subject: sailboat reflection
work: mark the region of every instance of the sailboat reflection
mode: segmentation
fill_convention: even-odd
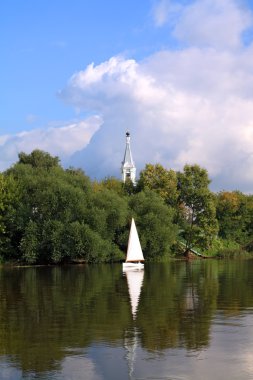
[[[130,298],[133,321],[135,322],[137,314],[138,308],[144,276],[144,269],[137,269],[129,268],[123,272],[127,278],[128,288]],[[128,371],[129,379],[134,379],[134,364],[137,360],[138,338],[139,332],[134,322],[133,329],[125,332],[124,343],[125,348],[127,353],[126,357],[128,365]]]
[[[128,268],[130,269],[124,270],[124,273],[127,279],[129,293],[131,305],[132,315],[134,320],[135,320],[138,308],[139,301],[144,277],[144,270],[142,269],[134,269]]]

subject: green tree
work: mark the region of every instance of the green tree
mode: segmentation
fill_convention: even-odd
[[[19,156],[19,163],[24,164],[28,164],[35,168],[43,168],[48,170],[49,169],[53,167],[59,166],[59,158],[57,157],[53,157],[48,153],[37,149],[28,154],[27,154],[23,152],[19,153],[18,158]]]
[[[179,223],[181,224],[182,232],[182,236],[185,240],[186,244],[186,250],[191,249],[193,246],[197,246],[203,249],[207,249],[211,246],[212,240],[216,237],[218,230],[218,225],[216,217],[216,213],[214,196],[209,189],[210,180],[209,180],[207,171],[197,165],[185,165],[183,173],[178,173],[178,185],[180,193],[179,196]]]
[[[240,244],[245,244],[253,239],[252,229],[253,215],[253,197],[241,193],[237,191],[230,192],[224,191],[217,194],[216,199],[216,207],[217,217],[219,224],[219,236],[224,239],[235,241]]]
[[[12,175],[18,184],[21,191],[20,199],[17,205],[13,222],[9,227],[11,244],[15,255],[11,257],[31,263],[58,263],[80,259],[89,262],[102,262],[122,259],[122,253],[117,245],[117,234],[126,225],[127,205],[126,200],[113,191],[105,188],[98,192],[94,192],[89,178],[80,170],[71,169],[65,170],[58,165],[31,165],[30,160],[18,163],[8,170],[7,176]],[[47,161],[51,162],[46,153]]]
[[[12,176],[7,176],[0,173],[0,254],[3,255],[6,251],[10,249],[10,228],[11,224],[15,223],[15,211],[19,201],[19,187],[17,183]]]
[[[85,174],[83,170],[81,169],[68,168],[63,172],[60,168],[60,171],[65,181],[66,181],[73,186],[82,190],[86,193],[90,193],[92,190],[92,185],[89,177]]]
[[[89,216],[90,225],[97,229],[97,230],[104,239],[109,239],[116,243],[118,238],[118,234],[125,228],[128,214],[128,206],[126,198],[119,195],[113,191],[109,191],[107,188],[103,190],[93,194],[91,202],[91,207],[90,211]]]
[[[137,186],[139,190],[143,190],[143,189],[147,188],[156,192],[164,199],[166,203],[173,206],[176,204],[178,196],[177,183],[177,175],[175,171],[165,169],[162,165],[158,164],[154,165],[150,164],[147,164],[144,170],[140,172],[140,178]]]
[[[2,235],[5,231],[4,217],[3,217],[5,210],[7,206],[6,197],[7,199],[7,186],[5,177],[0,173],[0,234]]]
[[[253,195],[247,195],[247,219],[245,223],[245,227],[247,235],[247,249],[251,251],[253,251]]]
[[[123,190],[123,194],[129,196],[136,193],[138,191],[136,187],[133,183],[130,178],[127,177],[125,182],[122,185]]]
[[[39,239],[38,228],[37,223],[31,220],[30,220],[27,225],[21,240],[20,243],[20,248],[23,258],[27,263],[32,264],[36,263],[38,256]]]
[[[56,221],[68,224],[77,218],[84,218],[86,214],[86,194],[80,185],[78,187],[73,179],[73,173],[65,172],[60,166],[56,165],[57,161],[52,158],[46,153],[40,151],[39,158],[41,159],[32,163],[31,159],[37,157],[37,150],[36,154],[24,155],[19,162],[6,172],[7,177],[13,176],[20,190],[20,194],[19,201],[15,209],[15,218],[9,223],[8,230],[12,251],[12,258],[26,261],[30,263],[49,262],[52,252],[46,238],[44,231],[49,221]],[[46,163],[44,164],[42,158],[46,157]],[[3,253],[8,256],[9,252]]]
[[[173,211],[171,207],[167,206],[159,195],[152,191],[147,189],[129,197],[129,206],[131,210],[131,215],[135,217],[145,258],[148,259],[159,259],[167,257],[171,254],[171,246],[175,243],[177,227],[173,223]]]
[[[108,177],[100,181],[93,181],[92,186],[94,191],[97,192],[101,191],[105,189],[112,191],[113,191],[119,195],[121,196],[124,194],[123,185],[122,181],[114,177]]]

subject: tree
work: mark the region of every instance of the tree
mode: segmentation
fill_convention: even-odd
[[[27,225],[25,229],[24,233],[20,242],[20,249],[23,255],[23,258],[27,263],[32,264],[36,263],[38,259],[39,247],[39,240],[38,227],[37,223],[31,220],[30,220]]]
[[[5,177],[1,174],[0,175],[0,234],[3,234],[5,231],[5,227],[3,217],[4,212],[7,206],[6,197],[7,199],[7,185]]]
[[[131,210],[131,216],[135,217],[141,243],[144,253],[145,259],[160,259],[168,256],[171,252],[171,246],[175,243],[177,228],[175,224],[173,224],[173,212],[172,208],[166,205],[161,197],[153,191],[147,189],[129,197],[129,206]]]
[[[31,155],[22,155],[19,162],[6,172],[7,177],[13,176],[20,190],[20,197],[15,209],[15,216],[8,227],[8,232],[13,254],[11,258],[22,260],[31,263],[46,263],[51,261],[53,257],[58,259],[59,255],[54,254],[49,238],[54,232],[55,242],[60,236],[64,236],[63,227],[68,225],[75,220],[84,220],[87,216],[87,197],[90,191],[86,176],[78,171],[65,171],[57,164],[58,160],[43,152],[31,152]],[[63,250],[66,254],[61,256],[59,262],[72,255]],[[5,256],[9,254],[6,250]],[[47,228],[50,224],[51,229]]]
[[[219,235],[221,238],[231,240],[241,244],[245,244],[246,243],[253,238],[252,233],[253,209],[253,200],[252,196],[248,196],[237,191],[230,192],[224,191],[217,194],[216,200],[217,204],[216,208],[218,223],[219,221]]]
[[[30,158],[18,163],[8,170],[6,176],[13,176],[20,189],[20,198],[15,210],[15,217],[9,226],[11,246],[16,255],[11,257],[30,263],[58,263],[80,259],[90,262],[103,262],[122,259],[123,255],[116,243],[118,231],[125,227],[127,212],[127,203],[124,197],[120,197],[117,193],[104,188],[97,192],[93,192],[90,180],[81,170],[69,169],[65,170],[59,166],[30,164]],[[46,156],[48,162],[52,162],[51,158],[42,152],[42,157]]]
[[[49,170],[50,168],[59,166],[59,158],[57,157],[52,157],[49,153],[36,149],[37,150],[33,150],[30,154],[27,154],[23,152],[19,153],[18,158],[19,156],[19,163],[24,164],[28,164],[32,166],[34,168],[43,168]]]
[[[197,246],[203,249],[206,249],[211,246],[212,241],[217,234],[218,230],[218,224],[217,222],[214,197],[208,187],[210,183],[207,171],[201,168],[197,165],[185,165],[183,173],[178,173],[179,201],[179,216],[178,220],[181,225],[182,231],[181,233],[186,243],[186,250],[190,250],[193,246]]]
[[[19,197],[19,188],[18,183],[14,180],[13,176],[7,176],[0,173],[0,254],[3,255],[6,251],[10,249],[10,228],[13,223],[15,223],[15,211],[18,203]]]
[[[92,191],[92,187],[90,179],[85,173],[82,169],[75,169],[71,167],[67,169],[63,172],[61,169],[61,173],[64,178],[67,182],[73,186],[82,190],[86,193],[90,193]]]
[[[92,182],[93,190],[96,192],[106,189],[113,191],[119,195],[122,196],[123,194],[123,185],[122,181],[114,177],[106,177],[105,179],[99,182],[97,181]]]
[[[133,183],[130,178],[127,177],[124,183],[122,184],[123,192],[124,195],[128,195],[129,196],[136,193],[137,191],[136,187]]]
[[[166,203],[173,206],[176,204],[178,196],[177,185],[177,175],[175,171],[165,169],[162,165],[158,164],[154,165],[150,164],[147,164],[144,170],[140,172],[140,178],[137,186],[139,190],[143,190],[144,188],[148,188],[156,192],[164,199]]]
[[[89,213],[89,222],[93,229],[96,229],[103,238],[108,239],[114,242],[117,242],[117,238],[121,230],[125,228],[128,214],[127,201],[125,197],[121,196],[121,198],[116,192],[105,189],[92,195],[90,212]]]

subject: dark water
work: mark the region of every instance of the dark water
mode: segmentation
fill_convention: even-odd
[[[152,379],[181,380],[191,379],[198,380],[253,379],[253,261],[232,261],[198,260],[190,263],[182,262],[146,265],[144,272],[122,274],[121,265],[62,267],[64,268],[16,268],[0,270],[0,379],[8,379],[97,380]]]

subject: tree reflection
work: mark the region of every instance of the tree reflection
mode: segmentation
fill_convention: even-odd
[[[105,342],[111,345],[122,346],[126,332],[132,331],[135,327],[138,332],[138,339],[143,349],[160,352],[169,348],[185,348],[189,350],[198,350],[209,345],[212,320],[217,310],[226,317],[237,314],[253,304],[252,261],[196,261],[191,262],[179,262],[145,265],[145,273],[138,305],[133,319],[127,281],[122,274],[120,265],[109,265],[66,267],[10,268],[0,269],[0,355],[9,357],[24,371],[44,372],[59,368],[60,364],[69,351],[84,351],[94,343]]]

